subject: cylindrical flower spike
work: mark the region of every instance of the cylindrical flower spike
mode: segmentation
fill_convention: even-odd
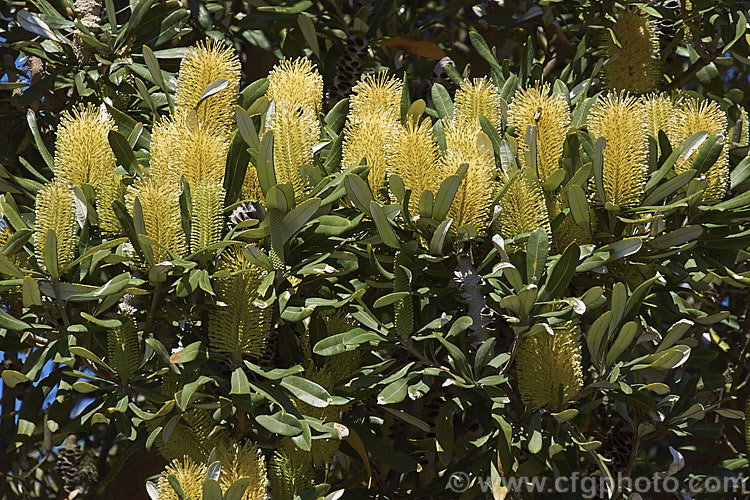
[[[532,232],[538,228],[543,228],[549,237],[551,236],[550,221],[543,191],[534,173],[527,169],[523,169],[510,179],[506,178],[505,181],[510,183],[498,200],[498,204],[500,208],[500,213],[493,227],[498,230],[503,238],[508,239],[518,235]]]
[[[184,256],[187,252],[187,246],[184,232],[182,226],[179,199],[180,193],[175,184],[159,182],[152,178],[145,178],[135,182],[128,190],[126,194],[126,204],[130,213],[134,214],[135,200],[139,200],[143,216],[144,224],[147,236],[179,256]],[[167,251],[155,245],[150,245],[156,263],[172,259]]]
[[[59,180],[54,180],[38,191],[35,203],[35,210],[36,218],[34,230],[34,248],[36,257],[40,266],[45,267],[44,260],[44,252],[50,230],[54,231],[57,242],[57,261],[60,268],[73,260],[75,246],[76,222],[75,198],[71,189],[66,182]]]
[[[312,108],[302,107],[283,101],[278,101],[274,112],[268,124],[269,130],[273,131],[274,143],[273,153],[274,167],[277,182],[288,181],[292,183],[295,193],[304,194],[310,186],[308,180],[302,176],[300,169],[301,165],[311,165],[313,161],[313,148],[318,141],[320,133],[320,126],[317,116]]]
[[[515,126],[518,139],[518,155],[523,166],[525,159],[525,152],[530,148],[526,142],[526,137],[529,125],[533,125],[536,129],[537,167],[537,173],[540,180],[544,183],[559,167],[559,162],[563,152],[563,147],[570,124],[570,111],[564,96],[557,94],[552,94],[550,86],[546,84],[541,87],[530,87],[517,93],[510,104],[508,114],[508,126]]]
[[[269,333],[270,310],[256,307],[254,302],[258,295],[257,288],[265,277],[267,271],[248,262],[241,247],[232,247],[222,253],[220,267],[233,273],[230,277],[217,281],[214,287],[218,297],[224,304],[211,313],[208,325],[208,335],[211,346],[218,351],[230,355],[234,361],[241,362],[243,355],[259,356],[263,353]]]
[[[175,459],[166,467],[159,478],[157,488],[159,496],[159,500],[178,500],[181,498],[193,498],[197,499],[203,497],[203,484],[206,479],[207,470],[205,465],[197,463],[187,456],[180,460]],[[172,487],[168,479],[170,475],[174,475],[183,491],[186,496],[180,497]]]
[[[481,130],[479,124],[453,120],[445,122],[445,132],[447,148],[443,156],[444,177],[455,174],[458,168],[463,164],[468,164],[468,170],[458,189],[450,208],[448,216],[454,220],[453,229],[465,224],[472,224],[480,234],[485,230],[490,220],[490,207],[496,188],[495,177],[496,171],[493,153],[480,138]]]
[[[404,183],[405,188],[412,191],[409,203],[409,213],[413,216],[418,215],[418,206],[421,193],[426,190],[436,193],[442,179],[442,171],[440,163],[440,151],[432,132],[432,128],[429,120],[424,120],[417,125],[413,120],[407,120],[405,125],[396,124],[392,129],[392,133],[386,147],[386,161],[388,173],[400,176]]]
[[[221,184],[210,182],[200,182],[197,186],[191,186],[192,214],[190,237],[190,251],[195,252],[220,240],[223,223],[223,208],[225,192]]]
[[[161,120],[154,128],[152,137],[150,175],[161,182],[179,183],[183,174],[192,188],[201,182],[223,183],[229,142],[225,135],[198,122],[194,113],[179,112],[169,118]]]
[[[500,111],[500,98],[499,93],[495,85],[488,79],[484,77],[475,79],[471,82],[464,82],[456,92],[454,102],[454,116],[457,121],[477,122],[480,115],[485,116],[496,129],[500,129],[501,124]]]
[[[271,490],[275,498],[292,499],[315,484],[314,472],[309,462],[299,460],[289,456],[286,452],[277,450],[270,462],[269,467],[269,475]]]
[[[588,130],[597,138],[603,137],[606,141],[603,157],[603,170],[602,174],[604,191],[607,202],[621,208],[630,208],[638,205],[642,196],[648,170],[648,144],[647,140],[648,126],[645,106],[634,97],[626,93],[610,93],[605,96],[600,97],[590,112],[588,119]]]
[[[668,136],[673,147],[677,147],[688,138],[699,131],[706,131],[709,137],[718,134],[725,136],[723,147],[719,157],[714,165],[704,174],[708,185],[704,193],[702,201],[707,204],[716,203],[724,197],[728,188],[729,180],[729,147],[727,135],[727,121],[726,114],[719,107],[715,101],[686,98],[675,111],[670,122]],[[679,158],[675,165],[675,171],[679,173],[689,169],[699,151],[695,151],[689,156]]]
[[[385,111],[381,114],[372,113],[361,115],[356,119],[351,116],[344,129],[344,139],[342,155],[343,166],[347,167],[364,159],[369,167],[368,184],[376,197],[379,190],[384,184],[386,177],[386,148],[393,129],[400,123],[389,118],[390,114]]]
[[[222,443],[217,449],[217,457],[221,465],[221,470],[218,482],[224,494],[234,482],[242,478],[249,478],[250,481],[240,500],[265,500],[268,484],[265,461],[257,445],[246,440],[243,444],[233,443]]]
[[[80,186],[84,184],[91,184],[96,190],[106,180],[116,167],[116,160],[108,141],[109,131],[116,128],[114,122],[104,108],[90,105],[63,112],[57,130],[55,157],[55,174],[58,179]]]
[[[353,87],[350,99],[350,111],[349,120],[355,121],[372,114],[379,115],[385,119],[394,120],[400,120],[400,108],[402,89],[402,81],[383,72],[376,75],[371,75],[363,78],[358,84]]]
[[[311,109],[315,115],[321,110],[323,93],[323,79],[309,59],[299,58],[295,60],[284,59],[275,66],[268,75],[268,88],[265,96],[276,103],[283,102],[290,103],[302,108]]]
[[[583,376],[581,363],[580,336],[580,327],[569,320],[560,328],[555,329],[553,335],[543,332],[526,337],[517,348],[516,359],[516,366],[518,381],[518,388],[523,400],[534,410],[545,407],[553,411],[559,411],[564,404],[568,402],[581,390],[583,383]]]
[[[238,97],[241,65],[235,51],[230,47],[220,42],[207,40],[190,47],[187,51],[180,65],[175,102],[177,109],[185,112],[196,111],[200,124],[220,135],[228,134],[234,122],[234,111]],[[207,86],[219,79],[227,80],[227,87],[199,102]]]
[[[615,39],[610,32],[605,33],[607,54],[610,60],[605,68],[606,80],[610,88],[616,90],[626,90],[643,93],[653,90],[657,83],[660,75],[657,58],[658,50],[658,38],[654,24],[647,16],[625,11],[618,17],[614,29]]]
[[[126,384],[135,373],[140,363],[137,329],[133,316],[129,314],[121,314],[118,318],[122,325],[107,330],[107,343],[109,358],[108,362],[113,368],[121,383]]]
[[[115,173],[111,173],[101,184],[97,191],[96,202],[100,230],[110,233],[122,233],[122,228],[120,222],[115,213],[112,204],[113,200],[124,202],[125,187],[121,181],[122,175]]]

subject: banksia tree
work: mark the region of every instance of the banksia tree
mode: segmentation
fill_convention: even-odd
[[[715,101],[686,98],[675,111],[670,122],[668,136],[673,147],[677,147],[688,138],[699,131],[706,131],[709,137],[718,134],[724,136],[722,150],[717,160],[704,174],[707,184],[703,197],[703,202],[707,204],[715,203],[721,200],[727,191],[729,180],[729,146],[727,136],[727,120],[726,115],[719,107]],[[680,173],[689,169],[699,151],[694,151],[691,155],[681,156],[675,164],[675,172]]]
[[[268,129],[274,133],[274,144],[273,159],[277,182],[290,181],[296,193],[303,194],[309,187],[309,181],[301,175],[300,169],[301,165],[311,165],[313,160],[313,148],[320,138],[320,125],[317,115],[322,105],[322,79],[308,59],[298,59],[294,61],[285,60],[279,63],[269,75],[269,86],[265,96],[273,102],[273,111],[269,116]],[[246,183],[248,176],[253,176],[250,171],[246,175]]]
[[[205,465],[198,463],[187,457],[179,459],[174,459],[164,470],[158,480],[158,500],[203,499],[203,485],[205,481],[207,471]],[[179,484],[182,491],[182,496],[178,494],[169,482],[169,475],[173,475]]]
[[[605,67],[607,84],[611,88],[617,90],[626,90],[644,93],[654,89],[660,77],[657,55],[659,46],[655,25],[647,16],[626,11],[618,16],[613,30],[606,33],[606,46],[607,54],[610,60]]]
[[[553,336],[544,331],[525,337],[517,348],[516,359],[516,366],[519,390],[525,403],[535,410],[546,407],[552,411],[558,411],[581,390],[583,383],[580,344],[580,327],[571,321],[567,321],[562,327],[555,329]]]
[[[260,356],[264,350],[269,332],[270,311],[258,307],[254,302],[258,295],[257,289],[266,275],[265,270],[250,263],[245,258],[241,247],[232,247],[223,252],[220,265],[222,269],[230,271],[232,275],[217,282],[215,288],[217,296],[222,303],[211,313],[208,326],[209,342],[213,348],[230,356],[233,361],[240,363],[243,356]]]
[[[35,255],[40,266],[46,269],[45,258],[45,247],[51,243],[50,238],[53,232],[56,243],[56,259],[60,268],[73,260],[75,246],[76,226],[76,212],[74,195],[71,188],[66,182],[59,180],[53,180],[37,193],[35,205],[34,246]]]
[[[221,42],[205,40],[188,49],[180,65],[175,103],[178,110],[189,112],[195,110],[200,123],[209,130],[215,130],[220,134],[227,134],[234,123],[234,111],[239,92],[240,62],[234,50]],[[201,97],[208,86],[218,80],[227,80],[226,87],[201,101]]]
[[[610,93],[605,96],[601,96],[593,107],[588,118],[588,129],[597,139],[603,137],[606,142],[603,154],[602,180],[604,193],[606,200],[599,200],[621,208],[630,208],[638,205],[642,197],[648,169],[648,125],[645,106],[634,97],[626,93]]]
[[[151,177],[138,180],[128,188],[126,195],[126,203],[129,211],[134,218],[138,217],[137,211],[140,211],[147,236],[178,256],[184,256],[187,252],[187,243],[182,226],[179,199],[180,194],[175,184],[161,183]],[[171,260],[169,253],[158,245],[149,245],[150,250],[153,254],[155,263]]]
[[[440,162],[440,151],[432,132],[432,128],[429,120],[423,120],[417,124],[413,119],[408,119],[404,125],[398,124],[393,126],[391,135],[386,147],[385,159],[389,174],[398,175],[403,181],[405,188],[412,191],[409,203],[409,209],[411,217],[417,215],[420,195],[425,189],[436,193],[442,179],[442,170]]]
[[[223,207],[225,192],[221,184],[209,181],[199,183],[191,189],[192,208],[191,213],[190,251],[194,252],[220,240],[223,224]]]
[[[529,124],[536,128],[537,173],[540,180],[544,183],[559,167],[559,162],[562,155],[564,142],[570,125],[570,113],[568,105],[564,97],[559,94],[552,94],[548,84],[538,87],[530,87],[516,93],[509,106],[508,115],[508,126],[516,126],[516,135],[518,139],[518,155],[523,166],[525,162],[525,154],[529,147],[526,141]]]
[[[496,86],[488,78],[484,77],[475,79],[471,82],[463,82],[455,94],[454,115],[455,120],[460,121],[464,121],[472,123],[477,122],[480,115],[485,116],[495,128],[500,129],[501,125],[500,112],[500,97]]]
[[[265,500],[268,484],[265,461],[257,445],[247,440],[243,444],[233,443],[229,444],[223,443],[216,449],[216,455],[221,465],[221,470],[219,478],[219,484],[224,494],[234,482],[244,477],[251,479],[240,500]]]
[[[462,164],[468,164],[468,169],[459,187],[449,211],[448,217],[453,219],[454,223],[452,227],[457,228],[465,224],[471,224],[480,232],[485,230],[490,220],[490,207],[496,188],[495,179],[496,171],[493,152],[487,145],[488,141],[483,141],[481,137],[482,133],[479,124],[453,120],[445,122],[445,132],[447,147],[442,159],[445,176],[454,174]]]

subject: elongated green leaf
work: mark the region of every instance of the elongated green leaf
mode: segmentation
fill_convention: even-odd
[[[283,242],[287,241],[308,222],[320,207],[321,203],[320,198],[310,198],[287,213],[282,220],[282,238]]]
[[[166,92],[167,90],[164,82],[159,63],[156,56],[151,48],[145,45],[142,48],[143,55],[146,66],[153,79],[152,81],[161,89]]]
[[[444,180],[439,189],[435,198],[432,210],[432,218],[438,221],[443,221],[447,215],[453,202],[455,195],[459,188],[463,177],[463,175],[451,175]]]
[[[135,175],[136,171],[135,170],[137,162],[130,144],[124,136],[115,130],[110,130],[108,134],[108,140],[111,148],[117,159],[117,163],[125,169],[130,175]]]
[[[194,109],[197,109],[204,100],[220,92],[228,87],[229,81],[225,79],[217,79],[206,86],[199,100]]]
[[[453,102],[444,86],[439,83],[435,83],[432,87],[431,92],[431,96],[436,109],[440,118],[451,117],[453,116],[454,106]]]
[[[370,213],[369,205],[373,200],[373,195],[368,185],[360,176],[353,174],[347,174],[344,179],[344,184],[347,194],[352,201],[363,213],[368,214]]]
[[[603,182],[603,153],[606,146],[606,142],[605,138],[601,137],[596,140],[594,157],[593,158],[593,169],[595,185],[598,196],[601,203],[606,204],[607,200],[605,194]]]
[[[580,248],[574,243],[568,246],[558,260],[551,269],[544,287],[540,294],[544,298],[555,299],[565,296],[571,279],[575,273],[575,270],[578,265],[580,257]]]
[[[656,187],[646,198],[642,203],[643,206],[649,206],[654,205],[689,183],[694,178],[697,173],[695,169],[688,169]]]
[[[382,205],[374,201],[370,201],[370,213],[376,225],[381,238],[386,245],[397,249],[401,247],[399,240],[383,209]]]
[[[262,426],[270,432],[286,436],[296,436],[302,432],[302,426],[297,418],[287,413],[282,412],[278,412],[272,415],[259,415],[255,417],[256,421]]]
[[[235,114],[238,130],[247,145],[255,149],[259,149],[260,145],[260,140],[251,117],[248,114],[242,107],[237,106],[235,109]]]
[[[530,235],[527,245],[526,265],[527,277],[527,281],[534,284],[540,284],[546,265],[549,248],[549,244],[546,232],[543,228],[537,228]]]
[[[267,194],[270,189],[277,184],[273,163],[273,157],[274,139],[272,131],[267,131],[263,137],[261,142],[256,166],[259,183],[264,194]]]
[[[722,135],[717,134],[710,137],[704,142],[693,161],[691,167],[694,170],[700,175],[708,171],[716,162],[721,154],[724,144],[724,140]]]
[[[687,139],[678,147],[673,151],[661,167],[653,173],[643,189],[648,193],[653,189],[658,186],[671,170],[679,158],[686,158],[692,155],[703,143],[707,137],[706,131],[699,131]]]
[[[332,399],[331,395],[320,385],[307,379],[294,375],[290,375],[282,379],[280,385],[290,391],[296,397],[302,401],[312,406],[320,408],[326,407],[331,403]]]

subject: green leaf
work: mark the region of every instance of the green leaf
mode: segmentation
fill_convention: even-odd
[[[706,172],[716,163],[724,147],[724,139],[722,135],[717,134],[708,138],[701,147],[691,165],[691,169],[696,171],[698,176]]]
[[[264,136],[260,144],[256,167],[259,183],[264,194],[267,194],[270,189],[277,184],[273,163],[273,159],[274,139],[272,131],[267,131]]]
[[[620,332],[606,355],[605,367],[611,367],[619,358],[626,349],[632,345],[640,329],[638,323],[631,321],[624,325],[620,330]]]
[[[180,500],[188,500],[184,491],[177,478],[174,474],[168,474],[168,482],[171,487],[179,499]]]
[[[27,109],[27,122],[32,133],[37,151],[38,151],[49,168],[54,171],[55,166],[53,157],[47,148],[39,131],[36,119],[36,113],[31,109]],[[23,13],[27,11],[19,11]]]
[[[127,139],[120,133],[114,130],[110,130],[108,133],[108,141],[113,152],[117,159],[118,165],[122,166],[130,175],[135,175],[137,162],[131,146]]]
[[[217,382],[212,378],[205,376],[200,376],[195,381],[185,384],[180,391],[179,391],[174,395],[174,399],[180,409],[184,411],[186,410],[188,405],[191,401],[193,396],[198,389],[199,388],[209,382],[217,386]]]
[[[368,185],[360,176],[353,174],[347,174],[344,178],[344,184],[347,194],[354,204],[358,208],[365,214],[370,214],[369,206],[373,199],[372,193]]]
[[[605,194],[603,182],[603,153],[606,146],[606,141],[604,137],[599,137],[596,142],[593,160],[593,169],[595,185],[598,196],[601,203],[606,204],[607,200]]]
[[[442,255],[442,253],[446,238],[454,221],[451,217],[442,221],[433,234],[429,246],[429,250],[432,255]]]
[[[401,245],[395,232],[384,212],[382,205],[374,201],[370,201],[370,213],[377,227],[380,236],[384,243],[392,248],[400,249]]]
[[[26,376],[22,373],[15,370],[3,370],[1,376],[4,383],[8,388],[14,388],[16,385],[32,381]]]
[[[540,292],[540,296],[546,299],[554,299],[566,296],[569,283],[575,273],[575,270],[578,265],[580,257],[580,249],[575,243],[571,243],[564,251],[558,260],[551,269],[544,287]]]
[[[320,208],[321,202],[321,198],[310,198],[287,213],[282,220],[282,239],[285,243],[306,224]]]
[[[239,133],[248,146],[257,150],[260,146],[260,140],[251,117],[248,114],[242,107],[237,106],[235,109],[235,116]]]
[[[491,68],[497,71],[501,71],[501,67],[493,53],[491,51],[483,37],[478,32],[471,30],[473,31],[469,31],[469,36],[471,44],[479,55],[488,62]]]
[[[398,403],[404,400],[407,394],[407,390],[411,377],[407,375],[407,377],[392,382],[380,391],[376,398],[379,405],[382,405]]]
[[[697,172],[693,169],[689,169],[680,173],[666,182],[660,184],[646,197],[642,203],[643,206],[649,206],[654,205],[689,183],[695,176]]]
[[[40,306],[42,305],[40,288],[37,281],[29,276],[25,276],[23,279],[22,292],[22,301],[24,307]]]
[[[331,403],[332,397],[323,387],[316,383],[301,377],[293,375],[282,378],[280,385],[290,391],[295,397],[312,406],[320,408],[325,408]]]
[[[730,189],[733,190],[734,189],[750,177],[750,156],[746,156],[730,173]]]
[[[694,241],[702,235],[704,230],[702,225],[689,225],[674,230],[659,236],[650,242],[651,245],[656,248],[663,249],[680,246],[686,243]]]
[[[394,304],[400,300],[408,297],[411,295],[410,292],[404,291],[396,292],[390,293],[380,297],[373,303],[372,307],[376,309],[379,308]]]
[[[302,431],[302,426],[297,418],[290,414],[281,411],[271,415],[259,415],[255,417],[256,420],[259,424],[270,432],[286,436],[294,436],[299,435]]]
[[[225,79],[217,79],[206,86],[199,100],[194,109],[197,109],[204,100],[220,92],[228,87],[229,81]]]
[[[60,277],[60,273],[58,264],[57,239],[55,231],[51,229],[47,231],[43,253],[44,264],[47,271],[53,279],[57,279]]]
[[[453,202],[456,193],[468,169],[468,165],[462,164],[459,168],[457,174],[449,176],[443,181],[435,197],[432,212],[432,218],[438,221],[443,221],[447,215]]]
[[[526,263],[527,281],[534,284],[540,284],[546,265],[548,254],[549,244],[546,232],[543,228],[538,228],[531,233],[527,245]]]
[[[440,118],[453,117],[454,105],[446,88],[438,82],[432,85],[431,96],[436,109]]]
[[[208,479],[203,483],[202,494],[202,500],[223,500],[222,492],[218,482],[213,479]]]
[[[589,329],[586,340],[588,349],[593,363],[598,368],[600,368],[602,349],[606,342],[607,337],[606,335],[612,320],[613,313],[611,311],[607,311],[596,319]]]
[[[653,173],[643,189],[648,193],[653,189],[658,186],[671,170],[679,158],[687,158],[691,156],[693,152],[699,148],[707,138],[707,133],[704,131],[699,131],[684,141],[678,148],[673,151],[661,167]]]
[[[201,341],[197,341],[190,344],[179,351],[173,354],[170,358],[170,362],[173,364],[187,363],[196,359],[200,353],[201,347]]]
[[[154,82],[159,88],[166,92],[167,92],[160,66],[155,54],[147,45],[142,45],[142,51],[145,63]]]
[[[246,477],[242,477],[231,484],[224,495],[223,500],[242,500],[244,494],[250,483],[250,478]],[[204,496],[203,500],[207,500]]]

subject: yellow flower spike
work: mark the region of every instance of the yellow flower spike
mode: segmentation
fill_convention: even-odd
[[[614,30],[618,42],[614,40],[609,32],[605,33],[607,54],[610,60],[605,69],[605,75],[608,86],[612,89],[619,90],[626,90],[643,93],[652,91],[655,87],[661,74],[657,58],[658,50],[658,38],[655,25],[647,16],[629,12],[623,12],[617,19]]]
[[[265,201],[265,196],[260,185],[260,182],[258,178],[257,170],[254,165],[252,163],[248,164],[244,180],[241,191],[241,199],[253,199],[262,203]]]
[[[368,182],[373,193],[377,198],[379,189],[384,185],[386,174],[386,148],[393,129],[399,124],[396,120],[392,120],[388,112],[384,109],[383,113],[375,113],[360,115],[354,120],[351,115],[344,128],[344,141],[342,151],[342,160],[345,167],[360,162],[364,158],[370,168],[368,176]]]
[[[500,98],[499,93],[495,85],[488,78],[484,77],[475,79],[471,82],[464,82],[456,92],[454,102],[454,116],[456,121],[478,122],[478,117],[481,115],[485,116],[498,130],[501,126],[500,109]]]
[[[97,191],[96,202],[99,221],[99,226],[104,232],[117,234],[122,232],[122,228],[112,206],[112,202],[116,200],[124,203],[125,187],[121,181],[122,177],[116,173],[111,173],[101,184],[100,188]]]
[[[192,212],[190,246],[190,251],[195,252],[219,241],[221,236],[223,221],[223,208],[225,192],[221,184],[210,182],[202,182],[191,188]]]
[[[213,95],[208,97],[198,106],[197,113],[199,122],[209,130],[213,130],[220,135],[227,135],[234,123],[234,111],[238,97],[241,65],[238,57],[233,48],[217,41],[205,40],[188,49],[180,65],[175,99],[176,109],[188,112],[194,110],[207,86],[220,78],[228,81],[227,87]]]
[[[264,351],[269,333],[270,310],[257,307],[254,303],[258,295],[257,289],[267,273],[264,269],[249,263],[245,257],[241,246],[226,249],[221,256],[220,268],[233,272],[231,276],[216,282],[214,288],[223,305],[210,314],[208,326],[208,335],[211,346],[218,351],[226,353],[236,361],[241,361],[243,355],[260,356]]]
[[[107,345],[109,357],[108,363],[113,367],[121,383],[126,384],[137,370],[140,362],[137,328],[133,316],[126,314],[122,314],[117,318],[122,322],[120,326],[113,328],[107,329]]]
[[[671,97],[666,94],[652,93],[640,98],[645,107],[648,121],[648,134],[658,141],[658,132],[661,131],[667,133],[669,129],[669,124],[674,111],[674,107]]]
[[[316,114],[312,108],[298,106],[295,102],[277,101],[275,109],[268,123],[268,128],[273,131],[274,143],[273,153],[274,167],[277,182],[290,181],[296,193],[301,194],[307,192],[309,185],[308,180],[302,176],[299,168],[303,165],[311,165],[313,161],[313,148],[320,138],[320,124]]]
[[[61,268],[72,261],[74,255],[76,228],[76,214],[74,194],[66,182],[59,180],[54,180],[38,191],[35,203],[35,209],[36,217],[34,231],[34,248],[36,257],[40,266],[44,267],[44,251],[49,231],[54,230],[57,241],[57,256],[58,264]]]
[[[525,152],[529,149],[525,139],[529,125],[536,126],[537,168],[537,173],[540,180],[544,183],[559,167],[559,161],[562,156],[564,143],[570,124],[570,111],[565,98],[561,95],[553,95],[548,84],[544,84],[541,88],[537,87],[530,87],[516,93],[509,106],[508,115],[508,125],[517,127],[516,132],[518,139],[518,155],[523,166],[525,159]]]
[[[273,498],[288,499],[292,499],[315,484],[314,472],[309,462],[299,460],[289,456],[283,451],[277,450],[271,460],[269,470],[269,475],[271,490]]]
[[[139,200],[141,206],[146,234],[150,238],[179,256],[184,256],[187,252],[187,246],[181,222],[181,216],[179,200],[180,192],[175,184],[165,183],[152,178],[145,178],[137,181],[129,187],[126,196],[126,204],[130,214],[133,215],[134,211],[135,199]],[[153,244],[151,248],[156,263],[171,259],[167,251]]]
[[[454,174],[462,164],[468,164],[468,169],[466,175],[460,185],[449,210],[448,217],[453,219],[454,223],[452,227],[456,229],[465,224],[474,225],[480,234],[485,230],[491,216],[490,207],[493,196],[496,190],[495,176],[496,172],[493,152],[479,142],[481,130],[479,124],[452,120],[445,120],[445,131],[447,148],[443,156],[444,177]]]
[[[322,109],[323,86],[323,79],[309,59],[303,58],[293,60],[285,59],[275,65],[268,76],[268,87],[265,97],[278,103],[283,102],[295,105],[299,107],[311,110],[315,116]]]
[[[350,109],[349,120],[357,120],[364,119],[368,115],[377,115],[385,119],[396,121],[400,119],[401,114],[400,109],[401,104],[402,84],[401,80],[384,72],[374,75],[369,75],[365,77],[352,88],[352,94],[350,98]]]
[[[257,445],[246,440],[243,444],[233,443],[229,444],[223,443],[217,448],[217,457],[221,465],[221,471],[218,482],[224,494],[234,482],[244,477],[249,478],[250,482],[240,500],[265,500],[268,483],[265,460]]]
[[[581,362],[580,327],[570,320],[560,328],[554,329],[554,335],[543,332],[526,337],[517,348],[516,359],[516,366],[518,381],[518,388],[525,403],[535,410],[544,407],[557,412],[581,390],[583,383],[583,376]]]
[[[707,204],[716,203],[724,197],[728,188],[729,178],[729,145],[726,137],[727,125],[726,114],[719,107],[715,101],[686,98],[675,111],[669,126],[668,136],[673,147],[677,147],[688,138],[699,131],[706,131],[709,137],[716,134],[723,134],[725,138],[723,148],[719,157],[714,165],[704,174],[708,185],[704,193],[702,201]],[[698,151],[696,151],[688,157],[678,159],[675,165],[675,171],[679,173],[689,169]]]
[[[160,500],[177,500],[180,498],[169,483],[168,478],[170,475],[174,475],[179,483],[185,494],[184,498],[193,499],[200,499],[203,495],[203,484],[206,479],[207,470],[205,465],[196,463],[190,457],[184,457],[182,460],[174,459],[164,470],[158,481],[157,488]]]
[[[96,107],[91,105],[63,112],[57,130],[55,157],[55,176],[63,181],[72,183],[78,186],[87,183],[93,186],[97,190],[109,175],[116,167],[116,160],[108,141],[108,132],[116,128],[114,122],[103,107]]]
[[[197,122],[195,114],[181,112],[161,121],[155,126],[152,137],[150,175],[161,182],[179,183],[183,174],[192,188],[202,181],[223,183],[227,155],[230,144],[226,136],[213,129]]]
[[[421,193],[426,190],[436,193],[440,185],[441,178],[440,151],[432,132],[432,128],[429,120],[423,120],[419,125],[409,118],[404,126],[398,124],[394,125],[391,136],[385,147],[385,156],[388,173],[400,176],[404,183],[405,188],[412,191],[409,203],[409,209],[412,216],[418,215],[418,206]]]
[[[622,208],[630,208],[638,205],[641,199],[648,170],[648,125],[645,106],[634,97],[626,93],[610,93],[605,96],[601,96],[592,108],[588,118],[588,129],[596,138],[605,137],[606,144],[603,154],[603,186],[607,202]]]
[[[510,184],[505,190],[498,201],[500,213],[494,225],[504,239],[508,239],[521,234],[533,232],[536,228],[543,228],[549,237],[551,236],[550,221],[543,191],[534,173],[527,168],[518,172],[514,177],[510,178]]]

